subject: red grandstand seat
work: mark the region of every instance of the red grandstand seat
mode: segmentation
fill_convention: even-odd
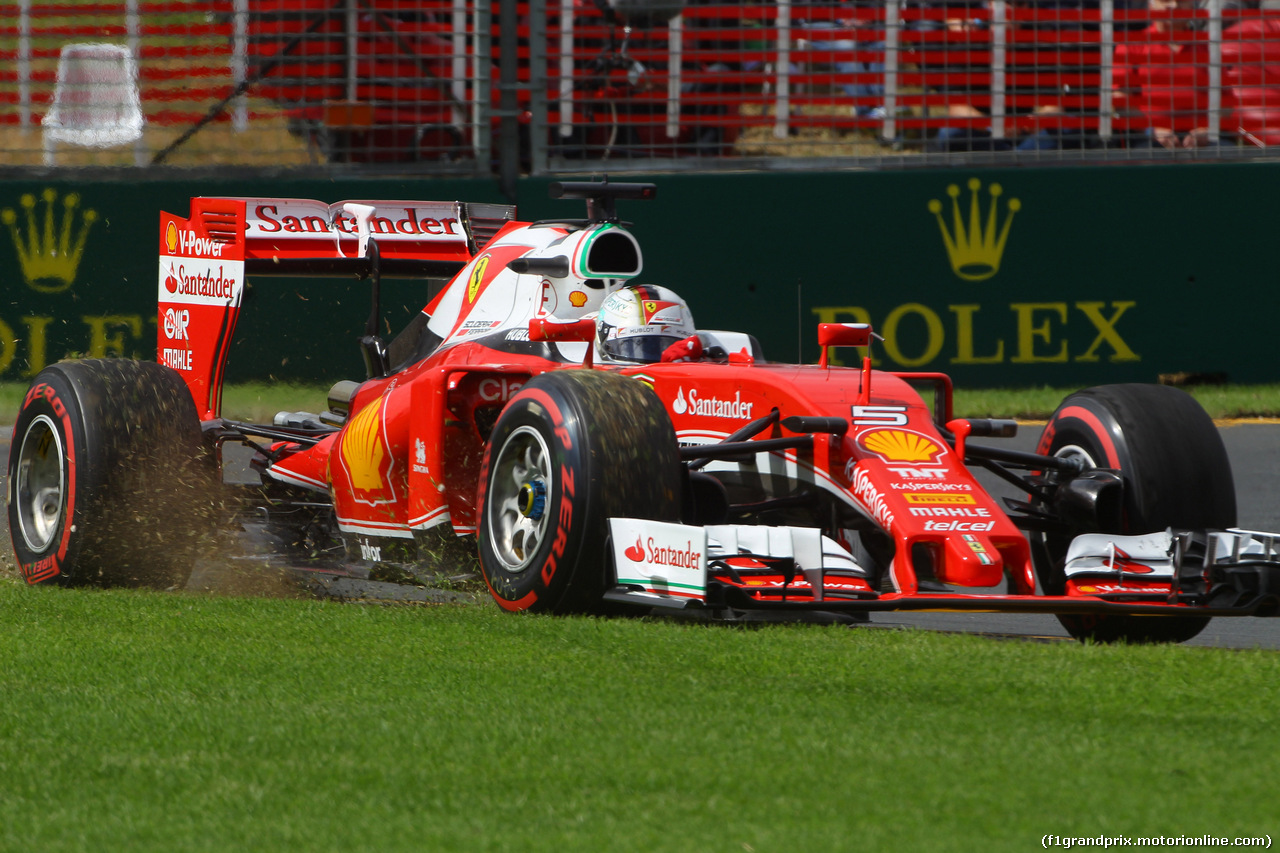
[[[1224,85],[1280,85],[1280,19],[1247,19],[1227,28],[1223,34],[1222,57]]]
[[[1232,88],[1236,99],[1236,106],[1224,123],[1223,131],[1241,135],[1246,142],[1261,146],[1280,145],[1280,86],[1266,86],[1238,87]]]
[[[1222,52],[1224,105],[1229,97],[1236,107],[1225,116],[1223,131],[1239,134],[1248,142],[1261,146],[1280,145],[1280,19],[1247,19],[1228,28],[1224,33]]]

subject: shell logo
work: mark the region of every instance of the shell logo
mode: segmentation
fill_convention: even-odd
[[[576,308],[581,308],[586,304],[588,297],[583,291],[572,291],[569,296],[569,300],[571,305]]]
[[[865,432],[859,437],[859,443],[867,450],[890,462],[925,464],[938,464],[939,458],[945,451],[945,447],[938,442],[924,435],[911,431],[896,429],[878,429]]]
[[[165,242],[168,253],[173,254],[177,251],[178,243],[178,236],[176,224],[171,220],[167,225],[165,236]]]
[[[382,472],[382,463],[386,453],[381,434],[381,414],[385,398],[380,398],[377,402],[361,410],[350,423],[345,433],[341,451],[354,490],[380,491],[385,488]]]

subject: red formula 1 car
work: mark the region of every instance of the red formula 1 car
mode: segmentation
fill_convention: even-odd
[[[482,576],[498,605],[512,611],[677,610],[710,618],[931,609],[1054,613],[1080,638],[1179,641],[1195,636],[1212,616],[1277,614],[1280,564],[1272,537],[1235,530],[1235,495],[1228,459],[1212,421],[1191,397],[1165,386],[1108,385],[1070,395],[1053,415],[1034,454],[976,441],[1013,434],[1014,422],[953,417],[947,376],[830,366],[829,347],[870,347],[874,336],[867,326],[829,323],[815,330],[824,355],[816,365],[769,363],[750,334],[691,329],[684,304],[663,288],[632,285],[642,268],[640,245],[617,215],[617,201],[653,196],[651,184],[555,184],[556,195],[587,200],[586,218],[522,223],[509,206],[413,201],[321,202],[262,198],[196,198],[188,218],[161,214],[158,364],[113,359],[62,362],[36,376],[16,424],[9,467],[9,516],[20,569],[28,581],[181,584],[206,531],[231,519],[256,548],[271,549],[329,589],[419,576],[447,541],[475,542]],[[375,303],[362,346],[368,377],[335,385],[325,412],[280,414],[272,424],[239,423],[220,416],[221,375],[247,276],[284,275],[368,278]],[[448,281],[423,312],[390,343],[377,336],[379,281],[388,275]],[[1020,498],[997,501],[974,475],[980,468],[1016,486]]]

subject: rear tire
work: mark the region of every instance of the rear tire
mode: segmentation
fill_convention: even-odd
[[[480,479],[478,544],[481,572],[496,602],[506,610],[559,613],[603,611],[602,595],[609,581],[608,518],[623,516],[678,522],[680,515],[681,477],[675,433],[666,410],[653,392],[636,380],[592,369],[565,369],[542,374],[529,381],[502,411],[487,445]]]
[[[184,585],[192,567],[203,519],[211,516],[213,499],[211,468],[202,461],[201,429],[195,405],[183,380],[172,370],[159,364],[121,359],[66,361],[45,368],[33,381],[15,422],[8,468],[8,510],[11,536],[20,571],[28,583],[84,584],[169,587]]]
[[[1097,532],[1120,534],[1140,534],[1173,528],[1226,528],[1236,525],[1236,497],[1229,459],[1213,421],[1191,395],[1166,385],[1124,384],[1090,388],[1068,396],[1051,417],[1036,452],[1049,455],[1085,457],[1090,467],[1117,470],[1124,482],[1124,502],[1120,529]],[[1099,642],[1174,643],[1186,641],[1200,633],[1210,620],[1197,616],[1059,615],[1058,619],[1074,638]],[[1073,536],[1088,531],[1078,530],[1065,535],[1045,535],[1033,541],[1039,551],[1037,563],[1043,593],[1054,595],[1065,594],[1064,562],[1067,548]]]

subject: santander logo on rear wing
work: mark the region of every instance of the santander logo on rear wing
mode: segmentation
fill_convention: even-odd
[[[360,256],[360,230],[358,216],[349,206],[365,206],[374,208],[367,225],[370,235],[377,240],[382,257],[390,259],[469,260],[471,252],[461,204],[457,202],[439,202],[392,200],[352,200],[328,204],[314,200],[246,198],[237,200],[245,203],[246,259],[319,259],[323,257],[355,258]]]
[[[184,377],[203,420],[219,417],[223,370],[240,309],[246,275],[369,275],[372,263],[366,255],[370,239],[378,242],[377,262],[384,273],[430,277],[453,274],[470,259],[473,250],[462,203],[400,200],[327,203],[304,198],[192,198],[189,218],[161,212],[158,287],[157,359]]]

